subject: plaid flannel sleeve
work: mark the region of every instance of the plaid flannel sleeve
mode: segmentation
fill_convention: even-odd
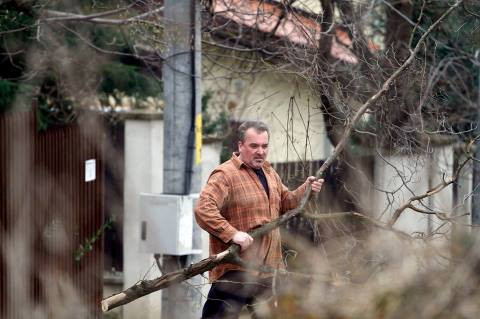
[[[226,201],[230,190],[230,186],[224,172],[220,171],[214,171],[210,176],[206,185],[201,193],[195,209],[195,217],[200,227],[212,235],[220,239],[225,243],[229,242],[237,231],[237,229],[231,225],[221,213],[222,208]]]

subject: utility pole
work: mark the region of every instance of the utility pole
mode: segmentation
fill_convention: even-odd
[[[163,76],[164,94],[166,105],[164,112],[164,161],[163,194],[186,195],[199,192],[201,175],[200,164],[201,128],[201,42],[200,1],[192,0],[165,0],[163,16],[165,22],[164,27],[164,38],[166,46],[165,58],[163,62]],[[166,289],[163,293],[162,310],[162,318],[200,318],[200,306],[201,296],[198,291],[183,284]],[[197,259],[196,255],[174,256],[163,256],[163,267],[167,273],[186,266]],[[193,248],[201,248],[200,231],[194,229],[197,223],[193,222]]]

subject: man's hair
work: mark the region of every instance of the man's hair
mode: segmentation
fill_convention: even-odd
[[[251,128],[254,128],[257,132],[258,133],[267,132],[268,135],[270,135],[268,126],[263,122],[261,121],[246,121],[241,124],[238,129],[238,141],[244,142],[245,138],[246,131]]]

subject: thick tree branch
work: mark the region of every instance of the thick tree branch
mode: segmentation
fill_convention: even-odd
[[[181,282],[203,273],[212,269],[219,264],[225,262],[229,261],[239,248],[231,247],[231,248],[223,252],[200,261],[187,268],[181,269],[177,271],[169,273],[157,278],[150,280],[143,280],[131,287],[119,293],[107,298],[103,299],[101,303],[102,310],[105,312],[112,309],[128,303],[148,294]]]

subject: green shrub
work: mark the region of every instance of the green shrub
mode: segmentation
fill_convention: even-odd
[[[18,86],[16,83],[8,80],[2,79],[0,79],[0,112],[2,112],[6,111],[10,108],[15,96]]]
[[[162,84],[154,78],[143,74],[140,72],[138,67],[117,62],[112,62],[104,66],[102,72],[102,81],[100,90],[105,93],[113,93],[115,89],[122,92],[126,93],[127,95],[144,97],[151,96],[159,96],[162,92]]]

